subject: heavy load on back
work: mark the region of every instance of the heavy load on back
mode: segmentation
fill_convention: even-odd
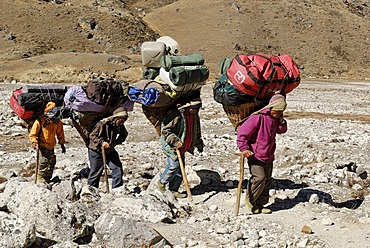
[[[97,78],[90,80],[85,86],[73,86],[65,94],[64,99],[65,107],[70,109],[71,117],[73,124],[83,139],[86,145],[88,145],[88,135],[92,128],[102,119],[109,116],[119,107],[124,107],[129,111],[133,111],[133,102],[130,101],[128,97],[128,92],[129,86],[127,82],[112,79],[102,78]]]
[[[205,83],[209,76],[209,71],[208,67],[204,65],[205,61],[203,57],[199,54],[194,53],[190,54],[180,55],[180,51],[178,43],[168,36],[158,38],[155,43],[150,42],[148,43],[144,42],[142,48],[142,60],[144,66],[148,66],[144,70],[143,74],[144,80],[134,83],[130,88],[129,97],[142,105],[143,112],[156,129],[159,136],[160,134],[160,126],[162,118],[170,109],[174,108],[178,105],[200,97],[200,92],[201,88]],[[165,49],[163,50],[160,45],[156,44],[158,42],[165,44]],[[149,59],[150,55],[154,57]],[[148,48],[152,45],[152,49]],[[155,50],[158,52],[153,52]]]
[[[298,67],[292,58],[288,55],[282,55],[276,56],[265,54],[256,54],[254,55],[237,55],[232,59],[227,58],[222,60],[219,67],[221,75],[220,79],[215,83],[213,91],[215,100],[223,105],[224,110],[236,130],[250,114],[258,110],[268,104],[269,99],[277,92],[284,95],[295,89],[300,84],[300,75]]]
[[[42,115],[43,115],[43,111],[47,103],[51,101],[55,103],[57,107],[63,107],[63,101],[64,95],[67,91],[67,87],[63,85],[55,84],[27,84],[18,89],[14,90],[10,98],[10,106],[14,113],[27,124],[27,128],[31,128],[34,121]],[[64,109],[59,113],[62,115],[61,118],[68,118],[68,111],[64,111]]]

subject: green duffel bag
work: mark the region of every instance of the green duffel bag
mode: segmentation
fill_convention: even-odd
[[[161,57],[160,62],[160,66],[164,68],[167,71],[174,67],[181,66],[188,66],[203,65],[204,63],[204,59],[200,54],[192,53],[194,54],[182,55],[178,56],[166,55]]]
[[[184,66],[172,67],[169,72],[169,77],[172,83],[177,86],[188,84],[192,84],[206,81],[208,79],[209,75],[209,70],[207,66],[201,65],[197,65],[199,66]]]

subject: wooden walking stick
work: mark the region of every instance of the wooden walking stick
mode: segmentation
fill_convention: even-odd
[[[190,201],[192,201],[192,196],[189,185],[187,179],[184,166],[180,151],[177,147],[176,149],[176,152],[178,157],[181,171],[183,179],[187,193],[189,202]]]
[[[242,188],[243,178],[244,180],[244,154],[240,154],[240,176],[238,186],[237,192],[237,196],[235,210],[235,215],[238,216],[240,205],[240,200]]]
[[[36,151],[36,161],[35,176],[35,185],[37,182],[37,176],[39,168],[39,147],[37,144]]]
[[[108,177],[106,165],[106,159],[105,148],[102,147],[102,153],[103,161],[104,173],[106,188],[107,193],[110,193],[109,186]]]

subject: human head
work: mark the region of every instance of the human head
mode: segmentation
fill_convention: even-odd
[[[285,98],[286,97],[278,93],[277,93],[271,97],[269,101],[268,105],[267,105],[261,109],[251,114],[258,114],[262,111],[266,109],[268,109],[273,113],[278,113],[278,117],[281,116],[281,115],[286,108],[287,106]],[[276,117],[272,116],[275,118],[278,118]]]
[[[53,102],[48,102],[45,107],[44,112],[45,114],[49,112],[49,111],[55,107],[56,107],[56,104]]]
[[[127,109],[122,107],[120,107],[118,108],[114,111],[112,116],[113,118],[113,119],[117,125],[121,125],[127,120],[128,116]]]
[[[283,113],[287,106],[286,101],[284,96],[280,94],[274,94],[276,95],[272,96],[270,100],[268,105],[270,109],[270,113],[273,118],[277,119],[281,117]]]
[[[279,111],[283,111],[285,110],[287,106],[286,101],[284,96],[280,94],[274,94],[269,101],[269,106],[270,110]]]

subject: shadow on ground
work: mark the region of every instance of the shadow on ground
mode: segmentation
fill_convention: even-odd
[[[309,202],[310,197],[315,194],[317,194],[320,202],[325,203],[336,208],[340,208],[357,209],[362,203],[364,199],[353,199],[342,202],[336,202],[333,200],[331,195],[325,192],[318,190],[307,188],[309,186],[305,183],[297,184],[290,180],[286,179],[275,179],[274,184],[272,188],[279,190],[280,189],[300,189],[296,196],[292,199],[282,199],[276,198],[274,203],[268,206],[273,211],[285,210],[293,208],[296,205],[302,202]]]

